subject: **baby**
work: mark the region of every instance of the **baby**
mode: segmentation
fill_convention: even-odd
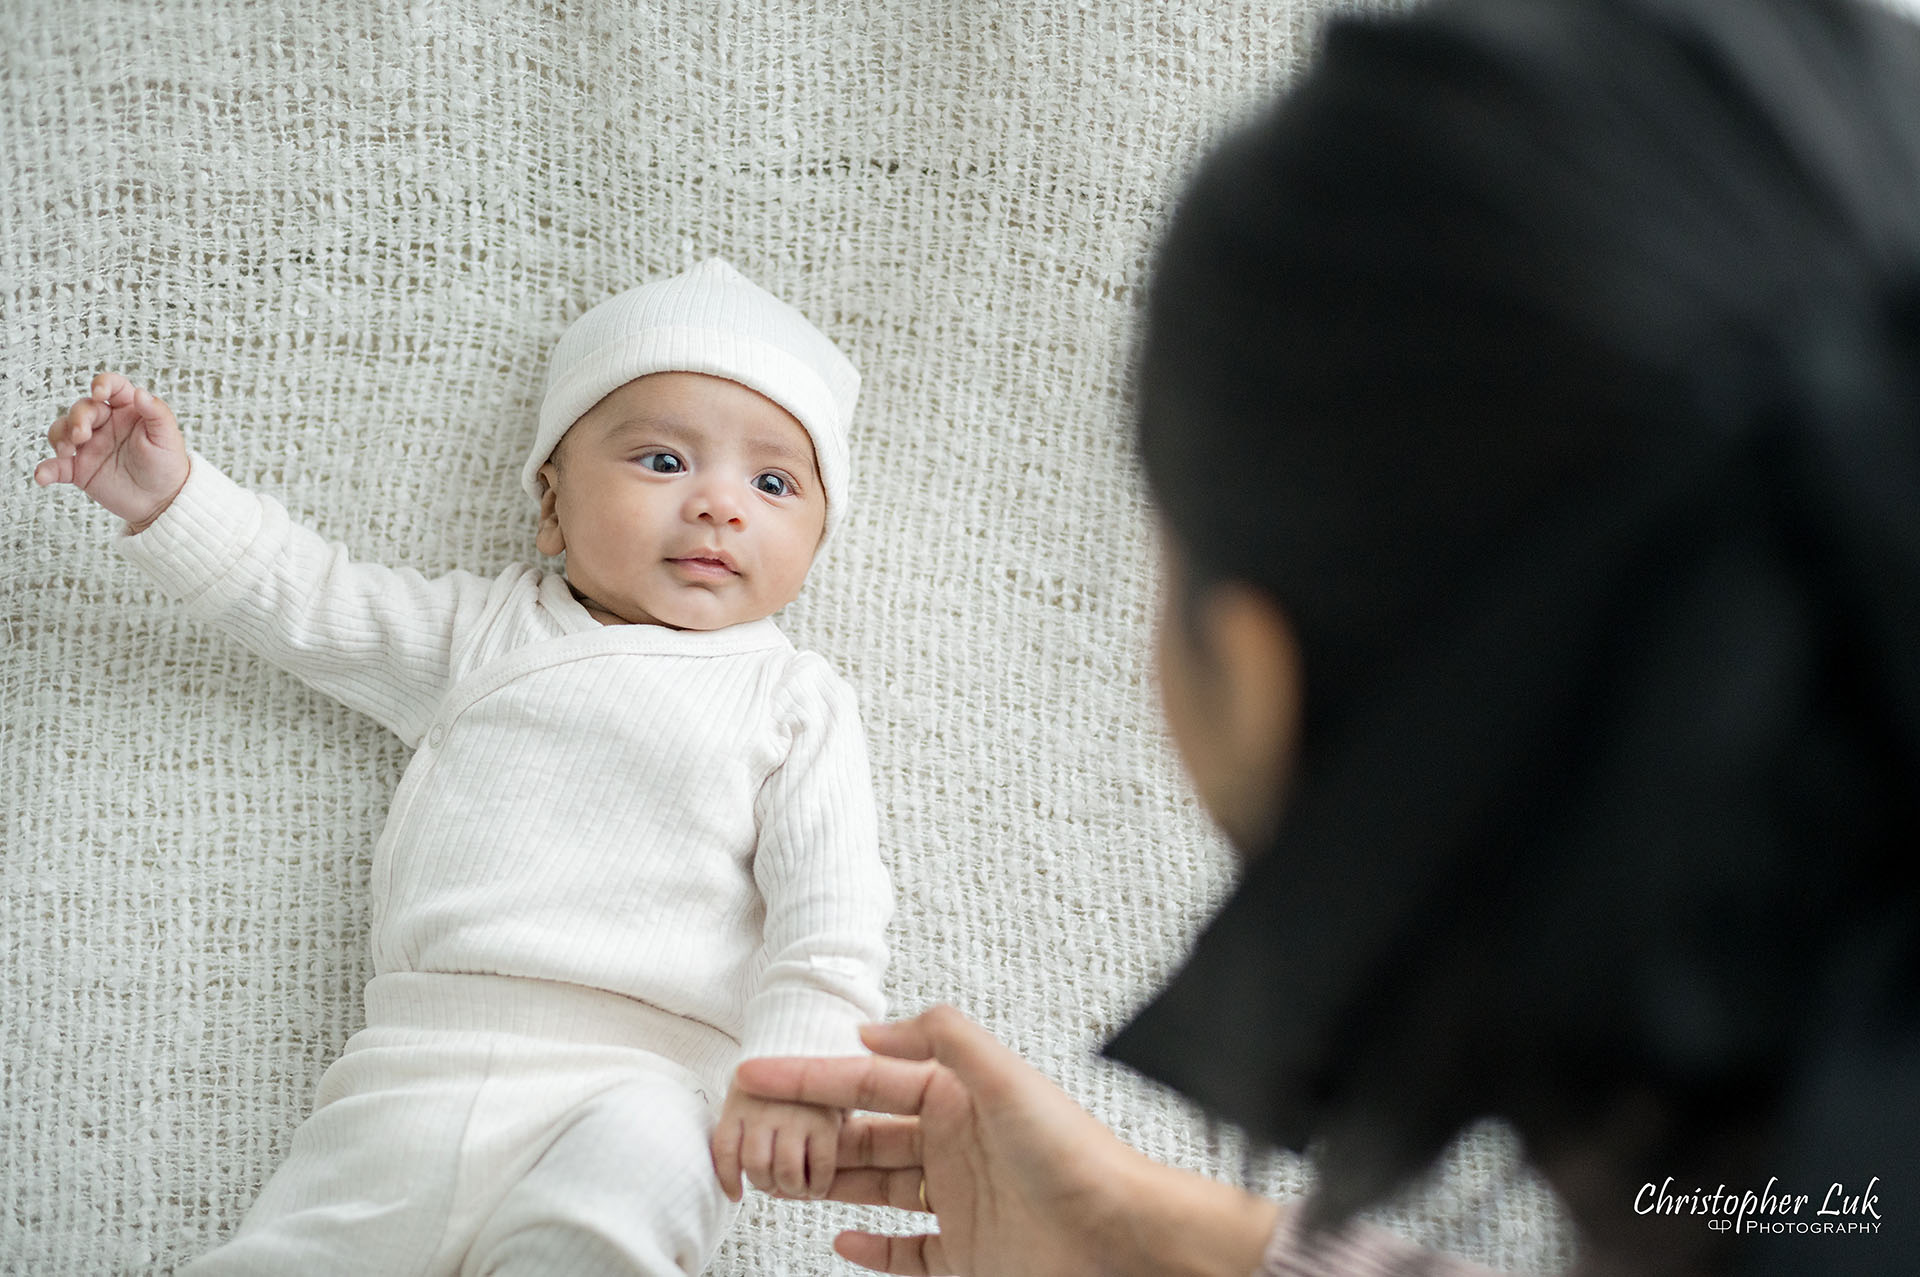
[[[727,1085],[740,1057],[861,1053],[856,1026],[879,1017],[890,887],[880,858],[864,741],[851,688],[817,656],[796,651],[769,618],[800,591],[819,543],[845,511],[848,423],[860,379],[843,354],[797,312],[718,259],[596,305],[557,343],[523,484],[539,504],[538,549],[565,559],[562,575],[518,565],[489,580],[457,571],[439,578],[357,563],[186,449],[170,409],[148,391],[104,372],[53,427],[36,482],[74,484],[128,525],[121,549],[171,594],[263,656],[387,726],[417,749],[396,792],[372,863],[374,976],[366,990],[367,1023],[322,1077],[314,1110],[233,1238],[189,1273],[698,1273],[716,1248],[746,1178],[761,1189],[817,1197],[833,1177],[840,1112],[754,1100]]]

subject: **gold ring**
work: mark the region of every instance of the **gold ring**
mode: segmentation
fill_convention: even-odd
[[[927,1180],[923,1172],[920,1179],[918,1189],[918,1197],[921,1209],[929,1214],[934,1212],[929,1200],[927,1188]]]

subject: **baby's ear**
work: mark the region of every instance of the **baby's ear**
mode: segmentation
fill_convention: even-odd
[[[565,550],[564,536],[557,514],[557,493],[555,485],[558,469],[551,461],[542,465],[538,473],[542,488],[536,537],[536,547],[541,553],[550,557],[559,557]]]

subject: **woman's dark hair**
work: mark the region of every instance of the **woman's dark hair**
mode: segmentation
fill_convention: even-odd
[[[1204,162],[1158,251],[1138,369],[1139,446],[1153,494],[1192,579],[1243,581],[1271,595],[1295,628],[1305,676],[1303,740],[1281,827],[1172,985],[1109,1049],[1263,1137],[1321,1154],[1314,1218],[1334,1222],[1401,1185],[1477,1117],[1510,1119],[1546,1167],[1605,1164],[1586,1201],[1571,1170],[1556,1178],[1596,1243],[1632,1229],[1634,1189],[1671,1175],[1687,1189],[1801,1174],[1803,1193],[1874,1176],[1911,1204],[1920,1158],[1920,287],[1920,32],[1892,12],[1830,0],[1438,0],[1404,15],[1338,20],[1299,86]],[[1854,1255],[1826,1247],[1812,1262],[1849,1266]]]

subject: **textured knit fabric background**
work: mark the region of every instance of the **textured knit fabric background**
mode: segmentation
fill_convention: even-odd
[[[863,368],[852,512],[783,625],[842,669],[861,693],[898,906],[889,994],[899,1012],[947,999],[980,1018],[1147,1153],[1287,1195],[1309,1182],[1301,1162],[1257,1157],[1091,1051],[1165,973],[1227,885],[1231,863],[1194,804],[1156,719],[1147,652],[1155,575],[1149,521],[1127,443],[1126,362],[1149,251],[1180,181],[1211,138],[1299,70],[1325,12],[1318,0],[1143,0],[1087,6],[978,0],[414,0],[0,1],[0,420],[5,420],[0,714],[0,1271],[42,1274],[162,1271],[227,1234],[286,1149],[323,1069],[362,1020],[369,853],[407,754],[395,738],[187,620],[110,551],[116,522],[73,492],[30,485],[48,424],[100,368],[122,369],[172,402],[193,446],[358,555],[435,572],[532,558],[533,509],[516,484],[550,346],[570,319],[609,293],[719,253],[815,319]],[[1436,1183],[1380,1217],[1421,1240],[1517,1270],[1554,1270],[1570,1253],[1553,1204],[1491,1130],[1465,1141]],[[848,1272],[827,1250],[836,1229],[877,1215],[754,1201],[711,1270],[725,1275]]]

